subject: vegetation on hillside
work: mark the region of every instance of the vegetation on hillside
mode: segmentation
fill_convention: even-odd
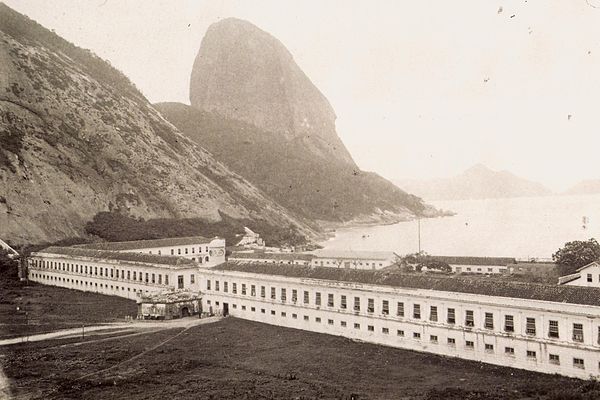
[[[163,103],[156,106],[168,119],[191,139],[212,153],[216,158],[260,188],[279,203],[301,216],[312,220],[345,221],[364,215],[376,214],[381,210],[392,210],[401,211],[403,207],[418,215],[424,212],[425,207],[421,199],[403,191],[376,174],[362,171],[338,161],[318,156],[308,151],[303,141],[299,138],[289,141],[283,139],[281,133],[267,132],[247,123],[227,119],[221,116],[197,110],[183,104]]]
[[[260,234],[268,246],[301,245],[306,243],[306,238],[298,232],[294,226],[276,227],[265,221],[257,221],[232,218],[221,212],[221,221],[214,223],[207,222],[199,218],[168,219],[162,218],[144,220],[126,216],[116,212],[101,212],[94,216],[93,220],[87,223],[85,229],[86,233],[96,236],[108,241],[122,241],[154,239],[172,237],[199,236],[212,237],[217,236],[225,238],[227,245],[235,245],[240,239],[239,234],[243,233],[245,226]]]
[[[574,273],[579,268],[600,259],[600,245],[596,239],[592,238],[586,241],[574,241],[568,242],[561,248],[557,250],[557,252],[552,255],[553,260],[559,265],[563,275]]]
[[[18,259],[9,257],[9,252],[1,247],[0,249],[0,278],[5,279],[13,279],[17,278],[19,261]]]

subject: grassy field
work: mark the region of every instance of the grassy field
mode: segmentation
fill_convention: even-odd
[[[112,296],[108,296],[31,283],[26,284],[17,280],[3,277],[0,281],[0,339],[36,333],[47,332],[58,329],[79,327],[83,324],[87,325],[124,320],[126,315],[135,317],[137,313],[137,307],[134,301]],[[16,311],[18,306],[21,311]]]
[[[0,364],[10,384],[11,395],[17,398],[48,399],[255,399],[347,399],[498,400],[521,399],[565,400],[600,399],[600,384],[523,371],[352,341],[344,338],[278,327],[231,318],[219,322],[194,327],[186,331],[177,329],[108,341],[92,341],[79,345],[67,342],[53,342],[21,344],[0,349]],[[172,340],[157,348],[152,347],[170,338]]]

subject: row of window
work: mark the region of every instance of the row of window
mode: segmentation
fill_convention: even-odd
[[[33,278],[43,281],[63,283],[69,283],[74,284],[77,286],[86,287],[82,290],[88,289],[87,288],[104,289],[116,290],[126,291],[124,290],[142,293],[144,291],[141,289],[137,290],[134,288],[132,289],[128,287],[126,288],[122,286],[120,287],[117,285],[110,285],[101,283],[93,282],[89,282],[81,280],[66,278],[58,276],[53,276],[41,274],[32,274]],[[147,289],[145,292],[148,293]]]
[[[573,357],[573,367],[584,369],[585,367],[584,359]],[[556,354],[549,354],[549,363],[556,365],[560,365],[560,356]],[[525,355],[529,359],[537,360],[537,352],[532,350],[527,350]],[[508,356],[515,356],[515,351],[514,347],[505,346],[504,353]],[[470,340],[465,340],[465,349],[470,350],[475,350],[475,342]],[[495,353],[494,344],[484,343],[484,350],[489,353]],[[447,341],[447,346],[456,347],[456,339],[448,336]],[[434,344],[439,344],[439,339],[437,335],[429,335],[429,341]],[[421,340],[422,336],[420,332],[413,332],[411,337],[415,340]],[[405,331],[401,329],[397,329],[396,334],[398,337],[405,338]],[[381,334],[390,334],[389,327],[381,327]],[[338,324],[345,329],[348,326],[347,321],[341,320]],[[374,325],[367,325],[367,331],[372,332],[376,331]],[[353,323],[353,329],[361,330],[361,323]],[[327,325],[334,326],[336,322],[332,319],[327,319]],[[314,322],[318,323],[322,323],[322,317],[314,317]],[[307,315],[303,315],[303,320],[309,322],[311,318]],[[287,312],[281,310],[280,317],[287,317]],[[298,314],[292,312],[291,319],[298,319]],[[270,310],[270,315],[277,316],[276,310]],[[266,314],[266,309],[261,308],[259,313]],[[241,306],[242,312],[247,310],[246,305]],[[250,308],[250,312],[257,312],[254,306]],[[232,309],[237,309],[237,304],[232,304]],[[210,305],[211,301],[207,299],[207,303]],[[218,300],[215,305],[219,306]],[[600,362],[599,367],[600,370]]]
[[[39,268],[73,273],[91,276],[97,276],[115,279],[121,279],[131,281],[136,281],[162,285],[164,276],[164,285],[169,285],[169,275],[165,275],[132,270],[118,269],[103,267],[74,264],[63,262],[49,261],[41,260],[40,264],[36,259],[33,265]],[[193,273],[190,278],[192,285],[196,281]]]
[[[191,247],[191,253],[189,252],[187,247],[183,249],[183,254],[194,254],[196,253],[196,249],[195,247]],[[183,248],[177,248],[177,255],[182,255],[182,249]],[[170,255],[175,255],[175,249],[171,248],[173,249],[170,249]],[[202,253],[202,248],[200,245],[198,248],[198,253]],[[205,252],[209,253],[209,248],[207,245],[205,248]],[[157,252],[158,255],[162,255],[162,251],[159,249]],[[153,253],[152,249],[151,251],[150,249],[149,254],[153,254]]]
[[[427,319],[432,322],[444,322],[449,325],[453,325],[462,323],[465,328],[476,327],[475,315],[474,310],[464,310],[463,320],[458,320],[456,308],[447,308],[445,317],[440,316],[438,306],[430,306],[428,316],[424,315],[421,305],[417,303],[412,304],[412,313],[407,316],[404,302],[397,301],[395,305],[395,316],[400,317],[407,317],[417,320]],[[538,330],[536,318],[532,317],[525,317],[525,334],[534,337],[542,336],[551,339],[560,339],[559,320],[548,320],[548,331],[543,336]],[[488,330],[496,329],[510,334],[515,332],[515,315],[504,315],[504,320],[497,327],[493,312],[485,312],[482,327]],[[336,301],[334,294],[326,292],[326,299],[322,293],[317,291],[314,295],[313,301],[315,306],[320,307],[324,303],[329,307],[335,307]],[[339,295],[339,309],[347,310],[349,305],[347,301],[352,300],[352,311],[361,312],[361,297],[355,296],[349,300],[346,295]],[[584,342],[584,337],[583,323],[573,323],[568,338],[575,342]],[[289,293],[287,288],[270,287],[269,296],[271,300],[279,300],[287,303]],[[215,279],[214,284],[214,290],[228,293],[230,289],[229,283],[225,281],[221,282]],[[389,300],[381,300],[380,315],[389,315],[391,311],[391,305]],[[368,297],[366,307],[367,313],[371,314],[375,313],[375,299]],[[311,296],[309,291],[305,290],[302,293],[302,304],[307,305],[311,304]],[[291,289],[291,303],[298,303],[299,290]],[[267,286],[260,286],[260,298],[266,298],[267,292]],[[247,295],[247,284],[241,283],[241,295]],[[250,296],[256,297],[256,285],[250,285]],[[238,294],[237,283],[233,282],[231,286],[231,293]],[[211,280],[206,281],[206,290],[212,290]],[[600,325],[598,331],[597,343],[600,344]]]

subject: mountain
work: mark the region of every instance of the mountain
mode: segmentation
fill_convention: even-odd
[[[476,199],[521,197],[540,196],[548,195],[552,192],[542,185],[516,176],[508,171],[494,171],[481,164],[477,164],[456,177],[425,180],[396,180],[397,185],[428,200],[453,200]]]
[[[420,199],[403,191],[376,174],[360,171],[335,131],[335,113],[327,100],[297,65],[289,52],[276,38],[247,22],[229,18],[210,26],[204,37],[191,74],[190,95],[191,106],[176,103],[156,104],[163,115],[192,140],[212,153],[229,167],[257,186],[285,207],[305,218],[322,222],[390,222],[432,212]]]
[[[193,143],[162,117],[125,76],[89,51],[77,47],[3,4],[0,4],[0,182],[0,236],[14,243],[52,241],[82,234],[86,222],[91,220],[97,213],[109,210],[140,218],[201,218],[207,221],[219,221],[223,214],[233,218],[267,221],[276,226],[296,226],[303,232],[312,232],[310,228],[242,177],[229,169],[203,148]]]
[[[585,180],[578,183],[573,186],[564,192],[564,194],[575,195],[585,195],[596,194],[600,193],[600,179],[598,180]]]

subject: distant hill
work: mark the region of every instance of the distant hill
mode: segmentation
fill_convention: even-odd
[[[449,178],[444,178],[425,180],[400,180],[394,181],[398,186],[427,200],[453,200],[499,198],[539,196],[548,195],[552,192],[541,184],[521,178],[507,171],[494,171],[481,164],[477,164],[459,175]]]
[[[0,236],[14,243],[52,241],[83,234],[85,224],[101,211],[111,211],[138,218],[199,218],[208,222],[220,221],[223,215],[244,221],[261,220],[280,227],[296,226],[303,232],[311,232],[311,228],[256,187],[218,161],[208,152],[185,137],[154,108],[125,76],[89,51],[75,46],[31,20],[0,3],[0,183]]]
[[[564,192],[564,194],[575,195],[585,195],[596,194],[600,193],[600,179],[596,180],[585,180],[578,183],[573,186]]]
[[[357,166],[335,131],[335,113],[327,100],[300,69],[289,52],[276,38],[247,22],[235,19],[226,19],[211,26],[204,37],[192,71],[190,89],[191,106],[173,103],[155,105],[166,118],[197,144],[208,150],[227,166],[247,179],[294,213],[310,220],[344,222],[390,222],[408,218],[418,214],[431,214],[435,211],[423,203],[421,199],[405,192],[376,174],[362,171]]]

